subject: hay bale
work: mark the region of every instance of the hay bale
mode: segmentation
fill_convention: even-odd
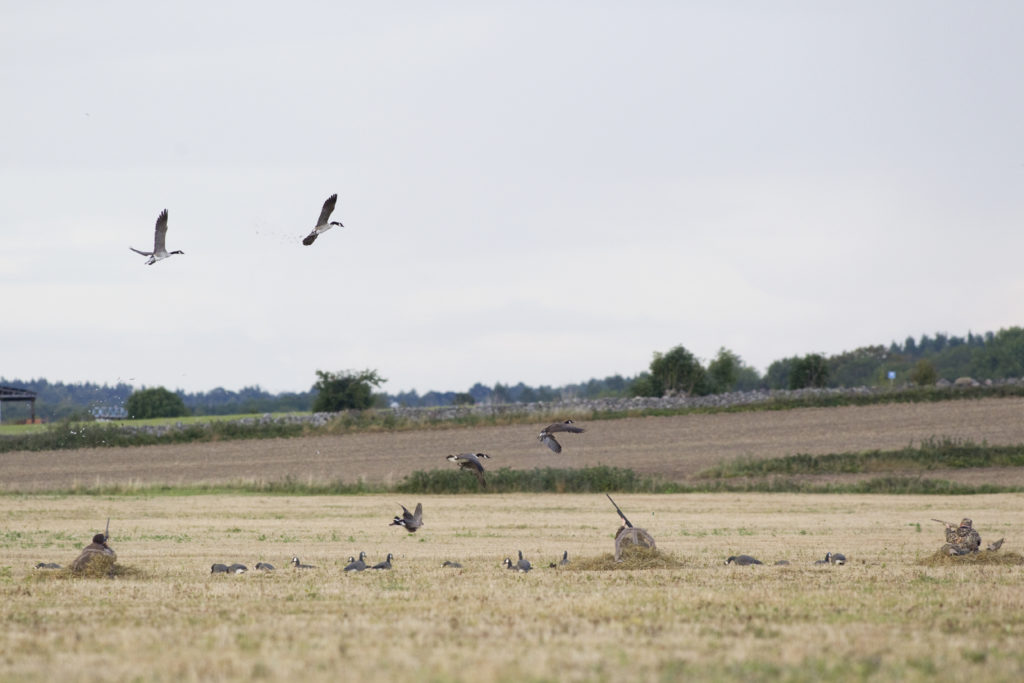
[[[649,569],[677,569],[683,567],[683,563],[671,554],[660,551],[656,548],[633,545],[624,548],[620,557],[611,554],[607,554],[595,557],[587,557],[576,559],[569,565],[562,569],[571,571],[591,571],[624,570],[629,571]]]
[[[1012,566],[1024,564],[1024,556],[1017,553],[1011,552],[984,551],[963,555],[950,555],[940,549],[930,556],[923,558],[918,564],[932,567],[945,566]]]

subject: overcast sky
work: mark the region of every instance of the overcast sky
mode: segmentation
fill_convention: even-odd
[[[762,372],[774,359],[814,352],[831,353],[938,331],[959,335],[1024,324],[1024,87],[1024,3],[1016,2],[430,2],[185,2],[6,2],[0,30],[0,376],[205,390],[259,385],[273,392],[309,389],[318,370],[373,369],[389,380],[383,390],[465,390],[476,381],[558,385],[647,369],[653,352],[681,344],[706,361],[726,346]],[[168,248],[186,252],[151,266],[127,248],[152,249],[154,221],[169,209]],[[308,248],[300,244],[330,193],[338,193],[337,227]]]

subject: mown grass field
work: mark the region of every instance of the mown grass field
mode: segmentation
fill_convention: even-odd
[[[393,494],[336,496],[194,495],[51,495],[40,491],[109,484],[194,484],[281,480],[398,482],[412,471],[451,467],[444,455],[465,450],[489,451],[493,468],[578,467],[605,464],[677,480],[689,480],[724,462],[907,447],[932,438],[992,444],[1024,444],[1024,399],[1006,399],[592,421],[583,435],[565,435],[561,457],[536,442],[534,427],[517,425],[160,446],[1,454],[3,495],[0,500],[0,680],[206,681],[296,679],[318,681],[361,679],[462,681],[619,680],[1021,680],[1024,674],[1024,566],[927,564],[942,542],[942,527],[928,519],[972,517],[985,542],[1006,536],[1002,557],[1023,551],[1024,494],[952,496],[760,494],[614,495],[636,525],[646,528],[681,567],[627,572],[545,568],[566,550],[575,561],[611,553],[618,517],[601,494],[507,494],[423,496],[426,526],[414,536],[388,524],[401,502],[412,508],[418,498]],[[123,577],[85,580],[31,569],[39,561],[69,563],[109,516]],[[1023,482],[1020,466],[928,471],[928,476],[974,481]],[[362,549],[375,562],[394,552],[394,570],[345,575],[341,567]],[[209,575],[210,563],[276,564],[274,574]],[[750,553],[769,563],[786,558],[790,566],[725,567],[726,556]],[[525,576],[506,571],[499,563],[521,549],[537,568]],[[813,565],[827,550],[844,552],[851,561],[844,568]],[[286,567],[293,554],[318,568],[301,574]],[[461,571],[440,568],[445,558],[464,563]]]
[[[972,516],[985,541],[1007,536],[1003,554],[1021,551],[1024,495],[1012,494],[960,497],[753,494],[631,495],[616,498],[637,526],[645,527],[683,566],[675,570],[585,571],[545,568],[566,549],[573,560],[610,553],[618,519],[604,495],[545,494],[423,497],[426,526],[414,536],[387,524],[399,508],[393,496],[289,497],[234,496],[146,497],[7,495],[0,497],[0,620],[0,680],[204,681],[209,680],[669,681],[690,678],[709,680],[1020,680],[1024,674],[1024,566],[928,566],[922,563],[942,544],[941,527],[928,519]],[[31,569],[40,560],[67,564],[108,516],[119,563],[131,571],[118,579],[75,579]],[[375,562],[394,552],[393,571],[343,574],[346,559],[362,550]],[[209,575],[212,562],[244,562],[251,567],[260,559],[277,565],[275,574]],[[537,569],[523,576],[500,568],[501,560],[521,549]],[[749,552],[767,563],[786,558],[791,566],[724,566],[727,555]],[[829,549],[847,554],[848,566],[813,566]],[[298,573],[286,567],[292,554],[318,567]],[[464,563],[461,571],[440,568],[445,558]]]

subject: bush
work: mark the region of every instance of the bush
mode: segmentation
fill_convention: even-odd
[[[162,387],[146,389],[133,392],[124,405],[130,419],[143,419],[167,417],[181,417],[189,414],[182,398]]]
[[[374,403],[372,389],[387,381],[378,375],[376,371],[367,369],[360,372],[333,373],[317,370],[318,380],[312,389],[318,393],[314,400],[312,408],[314,412],[339,412],[345,410],[364,410],[372,407]]]

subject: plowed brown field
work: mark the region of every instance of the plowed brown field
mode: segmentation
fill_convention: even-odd
[[[954,438],[995,445],[1024,443],[1024,399],[1005,398],[918,404],[903,404],[621,419],[582,423],[586,433],[559,435],[564,451],[554,456],[535,438],[541,424],[338,435],[289,439],[253,440],[126,448],[0,454],[3,487],[8,490],[31,491],[62,489],[75,485],[226,483],[244,481],[278,481],[290,476],[299,481],[364,480],[371,483],[396,483],[413,471],[449,467],[444,457],[451,452],[482,451],[492,455],[491,468],[580,467],[602,464],[629,468],[680,482],[718,462],[739,457],[767,458],[799,453],[818,454],[904,447],[929,438]],[[933,471],[928,477],[965,481],[1024,485],[1022,468]]]

